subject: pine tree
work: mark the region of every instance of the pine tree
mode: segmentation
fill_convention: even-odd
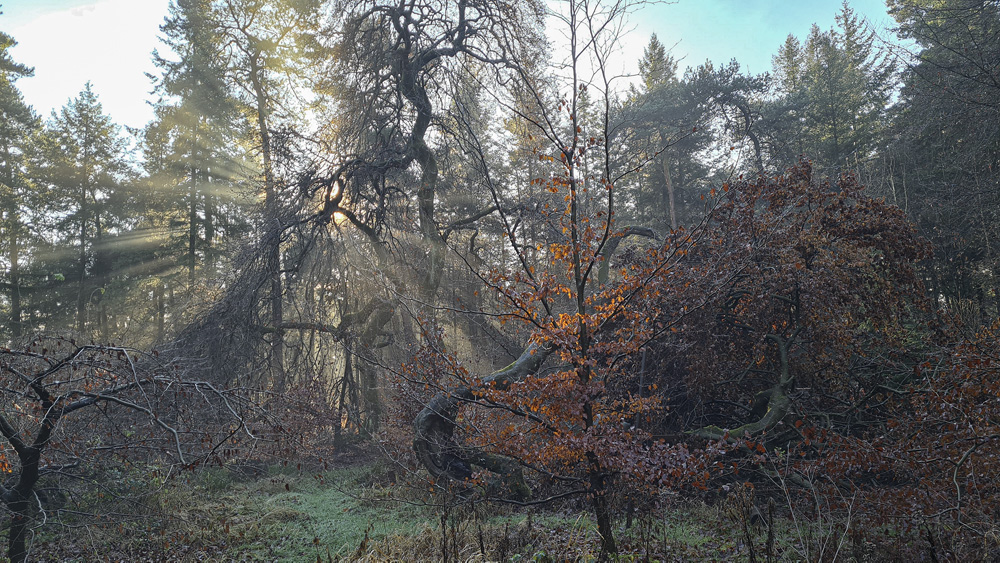
[[[650,36],[650,41],[644,49],[643,57],[639,62],[639,72],[645,91],[650,92],[659,87],[677,80],[676,74],[678,69],[678,62],[668,54],[664,46],[659,40],[655,33]]]
[[[650,225],[662,232],[676,230],[689,219],[685,214],[686,203],[693,200],[691,189],[695,180],[708,172],[694,156],[709,142],[705,132],[705,107],[700,100],[691,95],[690,72],[680,81],[677,76],[678,63],[665,49],[654,34],[644,50],[643,58],[639,61],[641,89],[631,88],[626,116],[651,163],[636,194],[634,206],[637,220],[641,223]]]
[[[845,2],[836,18],[837,28],[825,31],[814,24],[803,44],[790,35],[773,60],[775,82],[778,98],[771,103],[770,120],[775,128],[787,132],[798,131],[796,140],[788,141],[784,165],[791,165],[801,153],[815,160],[818,166],[838,169],[857,168],[874,157],[886,124],[886,112],[894,85],[895,68],[891,60],[876,48],[876,37]]]
[[[41,138],[35,164],[35,173],[44,184],[53,213],[49,215],[58,243],[71,248],[72,257],[65,262],[73,283],[72,290],[75,295],[75,317],[73,325],[81,335],[94,328],[105,338],[109,333],[108,311],[104,297],[114,265],[112,249],[108,245],[110,235],[119,227],[121,215],[116,214],[113,203],[124,189],[130,172],[126,162],[126,142],[109,116],[103,113],[103,109],[89,81],[79,95],[51,117]],[[61,302],[68,297],[63,295],[50,304],[49,316],[59,318]]]
[[[777,87],[780,92],[786,95],[798,91],[802,79],[803,61],[803,47],[797,38],[790,34],[776,55],[771,59]]]
[[[226,70],[221,53],[221,37],[208,0],[177,0],[171,3],[169,16],[161,27],[164,42],[178,57],[175,61],[155,54],[154,61],[162,71],[155,88],[161,97],[156,107],[156,131],[147,131],[147,150],[160,150],[162,154],[155,167],[149,171],[157,176],[155,189],[163,191],[167,199],[184,203],[184,208],[176,207],[171,211],[170,224],[187,226],[185,231],[172,230],[170,244],[176,246],[187,274],[187,288],[193,290],[198,280],[197,270],[204,269],[203,278],[215,277],[219,239],[225,232],[226,210],[234,205],[234,184],[242,175],[240,150],[243,143],[238,107],[226,78]],[[239,210],[231,210],[232,216],[240,216]],[[151,148],[150,142],[159,143],[159,147]],[[150,135],[159,135],[155,142]]]
[[[30,150],[29,143],[40,123],[32,108],[25,104],[22,94],[15,85],[16,79],[33,75],[33,69],[12,61],[9,51],[17,42],[6,33],[0,32],[0,214],[0,243],[6,263],[4,287],[9,309],[8,321],[5,327],[11,337],[19,339],[25,332],[24,269],[31,257],[30,253],[34,235],[29,228],[32,213],[39,208],[32,200],[34,193],[26,172],[25,153]]]

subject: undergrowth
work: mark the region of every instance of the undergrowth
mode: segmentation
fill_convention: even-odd
[[[393,483],[393,473],[375,461],[331,470],[310,469],[297,465],[207,468],[170,481],[148,496],[142,519],[101,522],[63,522],[61,526],[43,530],[33,543],[31,561],[292,561],[315,562],[354,561],[514,561],[519,562],[594,561],[599,550],[599,537],[584,504],[565,503],[540,509],[524,509],[501,505],[463,502],[458,498],[425,498]],[[803,538],[818,537],[817,532],[835,532],[838,543],[845,537],[826,521],[811,523],[774,514],[774,503],[754,498],[751,490],[738,489],[712,505],[675,496],[662,498],[656,508],[618,522],[620,561],[797,561],[810,551]],[[823,560],[877,560],[888,552],[875,553],[870,544],[849,541],[837,556]]]

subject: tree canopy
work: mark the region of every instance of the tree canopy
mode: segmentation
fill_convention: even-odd
[[[11,560],[27,558],[29,529],[48,515],[36,492],[43,477],[93,483],[78,465],[116,459],[173,475],[201,463],[231,464],[240,451],[274,459],[313,455],[316,444],[364,443],[381,452],[429,504],[497,502],[526,506],[580,498],[594,515],[602,559],[619,552],[617,519],[653,509],[668,490],[699,496],[745,480],[787,504],[790,515],[827,506],[848,528],[889,526],[907,538],[978,546],[994,536],[995,491],[982,477],[997,474],[993,376],[1000,305],[995,229],[1000,161],[999,7],[985,0],[891,0],[896,37],[882,37],[845,1],[831,29],[789,36],[774,55],[772,73],[749,74],[738,60],[682,66],[663,34],[649,37],[633,77],[615,75],[615,51],[642,2],[437,0],[171,0],[155,61],[153,120],[139,131],[118,127],[88,81],[68,104],[41,121],[16,87],[33,70],[11,58],[14,39],[0,31],[0,390],[0,468]]]

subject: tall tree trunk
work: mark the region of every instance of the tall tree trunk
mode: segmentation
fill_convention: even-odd
[[[77,317],[76,322],[77,328],[77,332],[82,335],[85,329],[86,313],[86,297],[87,249],[87,193],[89,190],[86,185],[81,188],[82,194],[80,200],[79,253],[78,276],[77,309]]]
[[[429,303],[437,292],[441,282],[444,268],[444,258],[446,254],[446,245],[439,232],[434,218],[436,185],[438,177],[438,168],[436,158],[422,137],[414,140],[414,149],[422,169],[420,184],[417,194],[420,229],[427,254],[426,269],[422,282],[423,297]]]
[[[156,334],[155,343],[162,343],[165,335],[165,308],[164,287],[163,279],[157,281],[154,290],[154,298],[156,306]]]
[[[165,310],[168,310],[172,312],[177,311],[176,302],[176,298],[174,288],[174,284],[170,283],[167,287],[167,300]],[[165,311],[164,313],[164,320],[165,318]]]
[[[197,169],[193,161],[190,168],[189,201],[189,215],[188,250],[187,254],[188,270],[189,290],[193,293],[195,284],[196,258],[198,231],[198,217],[197,213],[198,193],[198,188]],[[197,133],[195,136],[195,142],[197,142]],[[192,153],[192,159],[194,159],[194,153]]]
[[[215,232],[215,210],[214,195],[207,190],[204,196],[204,238],[203,245],[205,257],[205,270],[210,277],[215,276],[215,262],[216,254],[214,246]]]
[[[379,430],[382,414],[382,405],[376,369],[363,360],[357,364],[364,408],[366,415],[363,429],[370,437]],[[383,328],[391,320],[394,310],[386,303],[377,308],[373,313],[363,333],[362,333],[359,351],[370,354],[374,353],[376,341]]]
[[[10,312],[11,334],[16,339],[23,335],[22,318],[22,304],[20,292],[19,252],[18,219],[16,211],[11,213],[12,220],[10,225],[9,244],[9,258],[10,270],[9,274],[10,288],[9,294],[11,311]]]
[[[350,341],[346,336],[343,348],[345,355],[345,362],[337,405],[337,415],[334,421],[334,443],[339,445],[344,424],[344,414],[347,402],[347,395],[350,381],[353,376],[352,363],[352,353],[350,349]]]
[[[260,135],[265,195],[265,215],[269,221],[280,221],[280,214],[276,181],[273,169],[271,140],[267,118],[269,111],[267,97],[262,80],[264,69],[261,62],[262,55],[258,49],[250,59],[251,64],[250,81],[255,96],[258,134]],[[279,225],[267,250],[267,269],[270,279],[270,303],[271,323],[275,330],[272,336],[270,360],[271,375],[276,389],[281,391],[285,388],[284,357],[284,343],[283,332],[281,328],[283,320],[283,291],[281,275],[281,258],[280,251],[281,229]],[[273,225],[266,225],[266,232],[271,232]]]
[[[8,248],[9,274],[10,328],[12,336],[16,339],[23,335],[22,320],[22,305],[20,291],[20,219],[18,207],[17,192],[14,185],[14,176],[9,144],[4,143],[3,151],[4,157],[4,180],[10,193],[6,211],[6,220],[8,232]]]
[[[95,291],[99,290],[98,303],[98,330],[103,340],[109,340],[107,306],[105,298],[110,268],[110,258],[107,249],[103,247],[103,227],[100,214],[95,200],[95,237],[94,241],[95,255],[95,263],[94,268],[97,278],[97,287]]]
[[[661,167],[665,182],[665,186],[667,202],[667,206],[670,220],[670,227],[671,231],[676,231],[678,227],[676,216],[675,191],[669,168],[669,159],[665,150],[661,156]]]
[[[441,282],[446,251],[445,242],[440,233],[434,217],[436,202],[436,187],[439,173],[437,161],[432,149],[428,145],[425,138],[431,122],[433,109],[430,99],[418,76],[422,68],[433,61],[422,57],[412,63],[403,65],[401,75],[401,93],[413,106],[416,111],[416,116],[410,139],[409,152],[421,167],[420,184],[417,193],[418,217],[422,239],[427,253],[426,269],[422,277],[421,288],[425,301],[431,302]]]

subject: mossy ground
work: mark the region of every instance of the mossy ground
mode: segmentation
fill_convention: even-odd
[[[440,498],[427,499],[392,481],[393,473],[377,461],[369,461],[329,470],[309,470],[297,465],[260,466],[251,477],[232,468],[209,468],[171,481],[148,499],[147,517],[78,527],[82,522],[41,529],[32,548],[32,561],[440,561],[595,561],[600,539],[583,503],[528,509],[494,505],[452,506],[443,522]],[[623,518],[618,522],[619,561],[744,561],[750,559],[741,526],[722,510],[702,502],[677,498],[653,514],[634,519],[627,528]],[[803,552],[794,532],[784,520],[776,525],[777,537],[772,552],[774,560],[799,561]],[[759,526],[753,530],[757,560],[765,562],[764,533]]]

